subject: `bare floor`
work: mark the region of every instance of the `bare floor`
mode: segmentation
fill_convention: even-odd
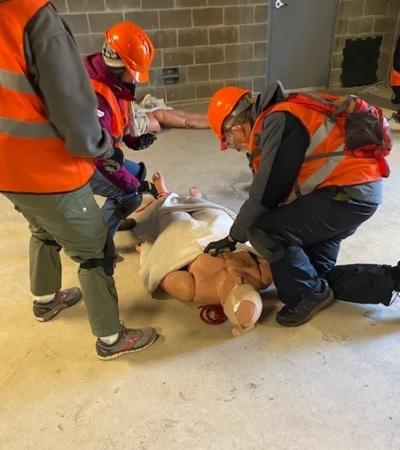
[[[229,325],[211,326],[202,322],[195,306],[172,299],[154,300],[146,294],[137,273],[139,261],[129,232],[118,233],[116,244],[124,259],[116,267],[116,281],[120,296],[121,317],[128,326],[155,325],[162,337],[147,351],[104,363],[95,357],[93,337],[90,332],[82,302],[46,324],[37,322],[32,317],[28,280],[28,231],[25,222],[4,197],[0,196],[0,295],[2,306],[0,327],[0,449],[205,449],[398,450],[400,446],[399,382],[400,378],[400,306],[364,306],[338,302],[303,326],[292,329],[280,327],[273,317],[280,304],[274,300],[266,300],[263,317],[256,329],[242,337],[233,338]],[[245,196],[244,188],[251,180],[245,157],[234,152],[220,153],[210,131],[171,130],[161,134],[153,147],[141,152],[125,151],[127,158],[146,161],[150,173],[162,169],[171,190],[183,192],[194,183],[211,199],[237,211]],[[396,263],[400,257],[399,232],[399,190],[400,156],[398,142],[391,157],[392,175],[386,182],[386,200],[374,217],[361,227],[356,235],[343,243],[339,262]],[[77,284],[76,266],[64,257],[64,287]]]

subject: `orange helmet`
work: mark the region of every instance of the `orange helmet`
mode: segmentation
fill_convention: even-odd
[[[120,22],[105,31],[106,43],[113,51],[115,51],[135,80],[139,82],[146,82],[149,78],[149,68],[153,60],[155,51],[153,44],[146,32],[137,25],[130,22]]]
[[[225,120],[232,112],[239,101],[245,96],[251,96],[251,92],[249,90],[242,88],[230,86],[218,90],[211,99],[208,108],[208,120],[215,134],[221,143],[221,150],[225,150],[229,147],[227,147],[223,133],[222,127]]]

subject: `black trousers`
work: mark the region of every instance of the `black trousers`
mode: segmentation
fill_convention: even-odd
[[[381,303],[388,306],[391,302],[393,291],[399,290],[398,282],[393,278],[393,274],[400,268],[387,265],[367,264],[352,264],[350,265],[341,265],[334,267],[332,271],[327,275],[327,280],[337,299],[349,302],[365,304],[376,304]]]
[[[249,231],[248,236],[250,242],[270,264],[274,281],[278,291],[279,298],[286,304],[295,304],[307,296],[320,293],[327,288],[325,279],[336,263],[341,241],[355,232],[359,225],[372,216],[378,205],[355,201],[347,196],[338,187],[332,187],[313,192],[297,199],[293,203],[272,209],[258,219]]]

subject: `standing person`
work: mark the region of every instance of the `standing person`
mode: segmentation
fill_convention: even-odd
[[[62,247],[65,253],[80,265],[78,274],[93,334],[97,336],[96,351],[99,359],[110,359],[148,347],[157,339],[154,328],[132,329],[124,327],[119,320],[118,299],[113,277],[114,250],[112,240],[108,238],[103,218],[93,196],[89,183],[94,170],[94,158],[100,158],[106,166],[117,168],[123,163],[122,151],[113,148],[106,133],[101,128],[96,117],[96,100],[71,33],[48,0],[1,0],[0,8],[0,190],[26,218],[31,229],[30,252],[30,271],[31,291],[34,297],[33,312],[36,319],[47,322],[62,310],[75,304],[83,295],[78,288],[61,290],[61,266],[59,252]]]
[[[147,82],[149,78],[149,68],[153,60],[155,51],[149,36],[136,24],[128,22],[119,22],[105,31],[105,40],[101,52],[90,55],[85,58],[85,65],[98,101],[98,115],[101,126],[111,135],[114,147],[120,148],[123,143],[128,147],[134,150],[146,149],[157,138],[152,134],[135,135],[131,104],[135,98],[135,84],[139,82]],[[146,173],[144,164],[126,160],[123,166],[118,170],[110,172],[104,165],[101,160],[96,160],[96,170],[91,180],[91,186],[94,193],[107,198],[101,209],[109,231],[112,237],[118,229],[129,229],[133,224],[132,219],[126,219],[140,204],[142,200],[142,193],[148,186],[144,181]]]
[[[355,232],[359,225],[373,215],[382,199],[382,174],[386,168],[384,159],[378,160],[373,157],[355,157],[353,153],[344,151],[345,135],[339,121],[343,124],[343,112],[336,121],[327,115],[319,102],[311,107],[309,102],[301,103],[297,94],[285,98],[281,84],[276,83],[258,96],[254,103],[250,91],[234,87],[228,87],[218,90],[210,101],[208,112],[211,127],[220,141],[222,149],[230,148],[249,153],[254,174],[249,196],[243,205],[226,238],[209,244],[205,251],[217,253],[222,250],[233,250],[237,242],[249,241],[270,264],[272,274],[280,299],[285,305],[277,314],[277,322],[284,326],[296,326],[307,322],[314,314],[334,301],[334,295],[325,278],[327,274],[335,264],[341,241]],[[348,112],[366,105],[359,98],[346,104]]]

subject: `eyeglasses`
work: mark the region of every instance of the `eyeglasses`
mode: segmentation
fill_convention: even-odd
[[[110,72],[115,76],[118,78],[121,78],[123,75],[126,69],[125,70],[125,66],[121,66],[123,67],[109,67]]]
[[[227,148],[235,148],[233,134],[231,130],[230,129],[228,130],[223,130],[224,143]]]

